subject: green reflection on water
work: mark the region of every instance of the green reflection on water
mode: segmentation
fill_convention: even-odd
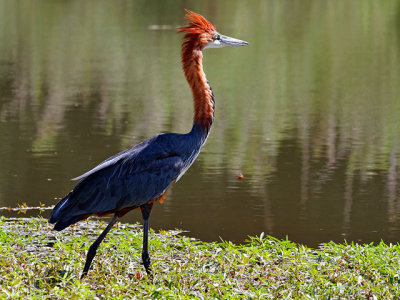
[[[300,203],[300,212],[292,212],[296,217],[311,220],[311,203],[320,201],[321,186],[345,186],[338,196],[343,204],[336,209],[345,232],[356,218],[353,194],[362,195],[355,182],[362,181],[377,185],[383,171],[384,191],[376,195],[386,200],[382,218],[387,227],[399,228],[398,218],[397,187],[400,118],[399,83],[399,1],[359,1],[151,1],[78,1],[56,2],[0,1],[0,130],[3,140],[1,147],[0,202],[12,206],[17,202],[37,202],[61,195],[72,186],[65,179],[79,175],[108,156],[159,132],[186,132],[191,128],[192,114],[191,96],[180,67],[180,37],[173,28],[183,24],[184,6],[206,15],[221,32],[250,42],[249,48],[209,50],[205,53],[205,70],[216,97],[216,120],[210,138],[194,170],[188,174],[189,178],[170,195],[171,201],[186,197],[198,184],[203,189],[209,189],[209,181],[215,180],[220,184],[214,189],[216,201],[226,202],[229,197],[237,197],[238,205],[262,206],[261,214],[268,225],[259,229],[276,233],[278,211],[274,207],[275,198],[265,197],[273,188],[291,190],[296,204]],[[288,151],[287,162],[298,166],[299,181],[287,186],[286,179],[292,171],[280,178],[284,163],[279,159]],[[238,183],[235,176],[242,171],[248,178],[245,184]],[[218,216],[222,216],[229,207],[227,203]],[[336,201],[326,193],[325,201]],[[363,196],[366,201],[378,201],[371,197]],[[278,201],[291,203],[286,197]],[[339,169],[342,175],[332,175]],[[163,211],[170,211],[167,203]],[[251,234],[251,229],[241,235]],[[236,194],[227,188],[238,190]]]

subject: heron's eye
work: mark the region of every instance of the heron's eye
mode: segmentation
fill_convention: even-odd
[[[220,40],[220,36],[217,32],[213,37],[214,42],[216,40]]]

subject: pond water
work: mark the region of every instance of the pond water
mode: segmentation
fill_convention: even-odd
[[[397,242],[400,235],[400,182],[399,165],[400,143],[400,1],[193,1],[0,1],[0,206],[11,207],[24,203],[30,206],[53,205],[75,185],[69,179],[84,173],[109,156],[160,132],[188,132],[192,123],[192,97],[180,67],[181,35],[175,34],[175,27],[184,24],[184,7],[204,15],[224,34],[248,41],[248,47],[205,50],[204,67],[216,99],[216,118],[208,141],[196,162],[180,181],[172,186],[163,205],[154,206],[150,222],[153,229],[186,229],[189,235],[208,241],[224,239],[242,243],[249,235],[264,233],[314,246],[322,242],[345,240],[366,243],[373,241]],[[126,222],[141,221],[140,213],[134,211],[123,217]],[[28,215],[38,215],[38,211],[29,211]],[[247,178],[238,180],[240,172]],[[13,213],[0,210],[5,216]]]

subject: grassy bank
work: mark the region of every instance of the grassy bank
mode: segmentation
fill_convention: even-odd
[[[353,245],[325,244],[318,249],[312,249],[287,241],[281,241],[268,237],[252,237],[246,245],[234,245],[228,242],[220,243],[206,243],[180,236],[178,232],[151,232],[150,248],[155,276],[153,282],[147,277],[140,262],[142,234],[140,226],[121,224],[112,230],[98,251],[92,269],[87,278],[80,280],[79,275],[83,267],[87,249],[106,223],[95,221],[84,222],[61,233],[54,233],[44,219],[37,218],[25,219],[12,219],[0,218],[0,298],[6,297],[15,298],[24,297],[97,298],[183,298],[189,297],[210,298],[301,298],[309,296],[313,298],[366,298],[370,297],[393,298],[400,296],[400,247],[396,245]]]

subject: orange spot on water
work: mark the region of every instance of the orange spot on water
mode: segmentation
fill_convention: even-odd
[[[241,173],[236,177],[239,179],[247,179],[247,177],[246,177]]]

